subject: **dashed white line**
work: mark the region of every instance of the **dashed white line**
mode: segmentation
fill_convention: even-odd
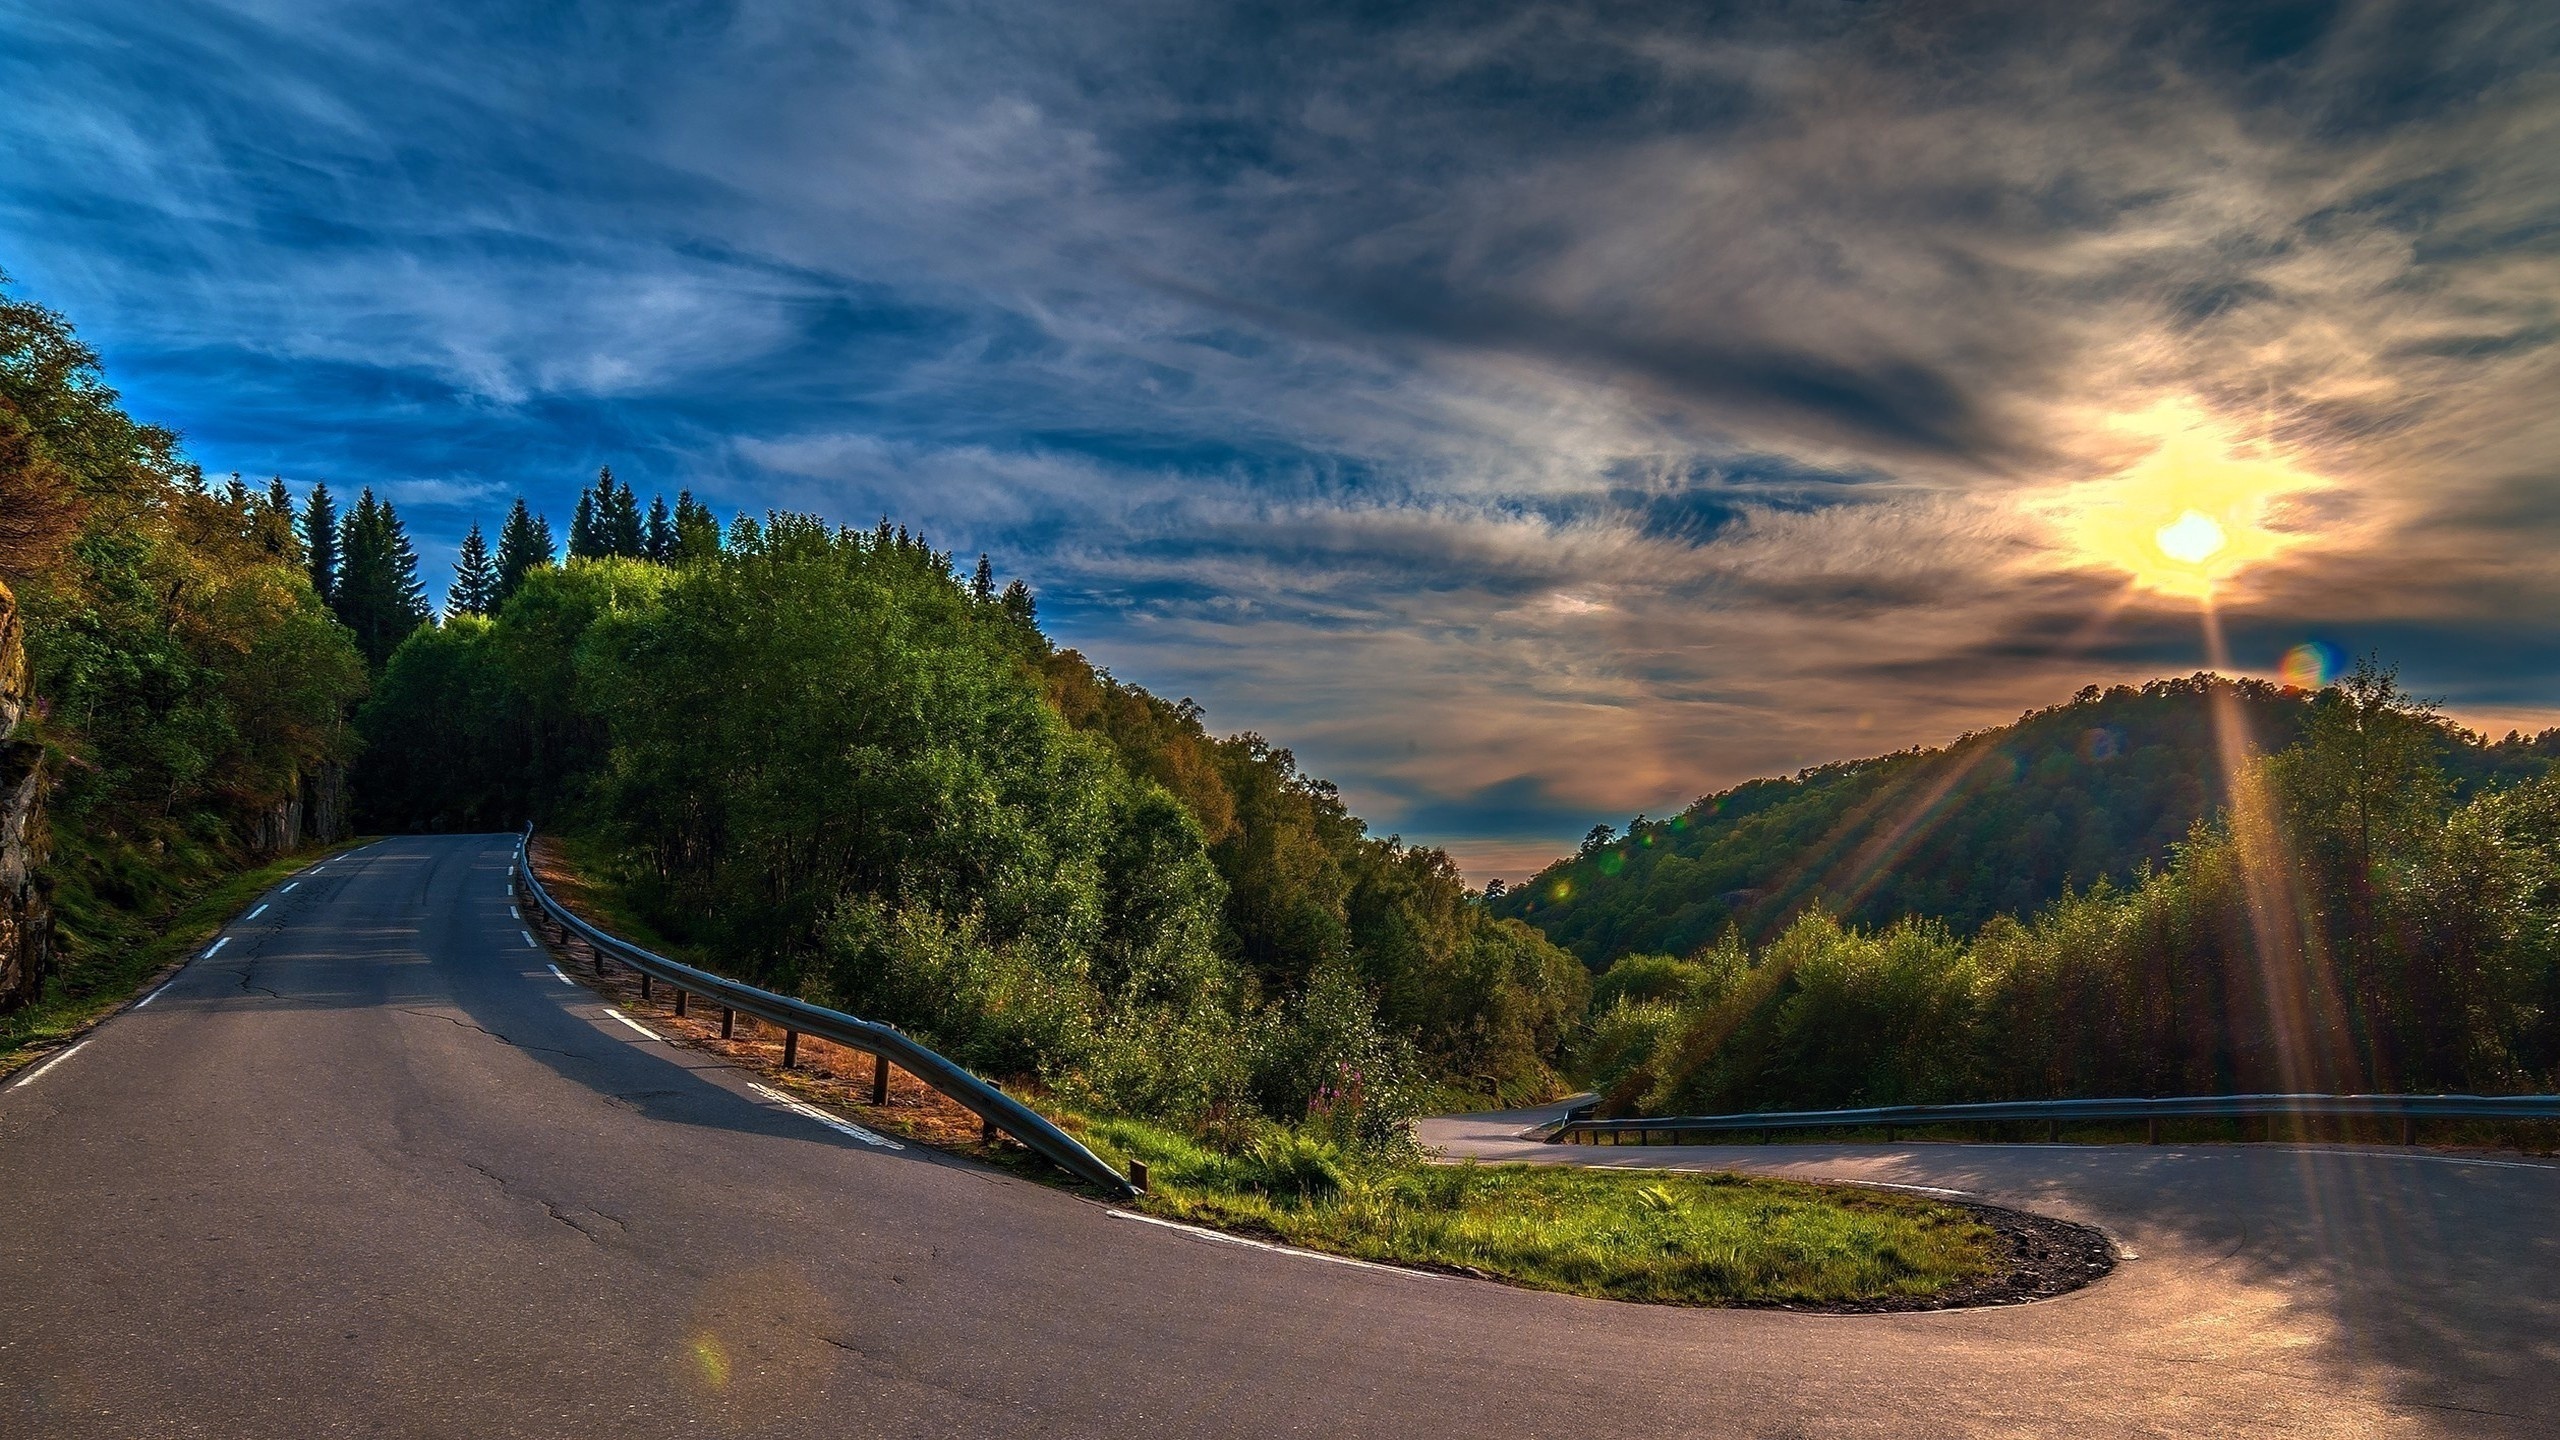
[[[604,1012],[621,1023],[651,1040],[664,1040],[662,1036],[632,1019],[617,1008],[608,1006]]]
[[[54,1067],[76,1054],[90,1042],[84,1039],[26,1073],[17,1083],[17,1088],[22,1088],[33,1083]]]
[[[254,920],[268,908],[267,904],[262,903],[246,915],[244,919]]]
[[[146,1007],[158,998],[171,985],[176,982],[172,979],[156,989],[135,1004],[133,1008],[137,1010]]]
[[[288,893],[299,885],[299,881],[297,880],[286,884],[279,890],[278,894]]]
[[[546,963],[546,968],[564,985],[570,985],[574,983],[554,964]]]
[[[904,1150],[902,1144],[793,1097],[758,1083],[749,1082],[749,1088],[783,1107],[845,1135],[870,1145],[894,1151]]]
[[[538,948],[537,943],[527,930],[519,930],[522,937],[527,948]]]
[[[216,941],[204,954],[202,958],[210,959],[229,943],[231,937],[225,936]]]
[[[1378,1272],[1416,1280],[1438,1280],[1448,1278],[1431,1272],[1393,1266],[1256,1240],[1219,1231],[1114,1208],[1105,1212],[1111,1218],[1131,1220],[1222,1243],[1284,1255]]]

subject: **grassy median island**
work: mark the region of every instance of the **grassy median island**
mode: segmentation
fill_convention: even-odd
[[[1723,1174],[1607,1171],[1558,1166],[1353,1162],[1325,1142],[1277,1128],[1227,1153],[1160,1126],[1117,1119],[1070,1122],[1084,1140],[1116,1165],[1138,1158],[1150,1167],[1150,1192],[1138,1206],[1148,1213],[1368,1260],[1472,1272],[1525,1286],[1617,1300],[1698,1305],[1857,1305],[1880,1301],[1920,1301],[1992,1275],[2003,1263],[1999,1239],[1968,1210],[1916,1197]]]

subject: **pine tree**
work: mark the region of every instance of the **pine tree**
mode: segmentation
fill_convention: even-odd
[[[418,569],[418,558],[395,508],[387,501],[381,506],[389,580],[385,590],[394,636],[383,657],[411,632],[431,621],[433,614]]]
[[[280,476],[275,476],[256,506],[256,529],[260,540],[269,553],[288,564],[299,566],[304,563],[304,551],[296,533],[295,510],[290,492]]]
[[[600,557],[604,552],[598,540],[597,524],[592,493],[581,491],[570,530],[568,555],[573,559],[591,559]]]
[[[502,527],[496,560],[497,582],[489,610],[493,614],[514,594],[529,571],[550,566],[555,559],[550,532],[545,520],[532,514],[523,498],[517,497]]]
[[[629,485],[614,481],[608,468],[600,474],[599,487],[600,498],[596,518],[599,535],[605,553],[624,558],[645,558],[642,518]]]
[[[307,568],[313,591],[324,602],[334,605],[339,564],[339,516],[325,483],[315,481],[303,511],[301,525]]]
[[[680,492],[675,509],[674,524],[673,563],[686,564],[716,558],[721,548],[720,527],[709,508],[697,501],[687,490]]]
[[[480,525],[474,523],[459,547],[455,567],[455,576],[444,604],[447,617],[459,614],[486,615],[497,606],[499,595],[500,571],[487,546]]]
[[[354,632],[358,647],[377,671],[410,633],[427,622],[431,613],[417,571],[417,558],[395,509],[365,488],[340,527],[339,548],[342,557],[333,603],[340,621]]]
[[[1025,631],[1036,629],[1036,606],[1033,594],[1025,582],[1016,578],[1002,592],[1001,605],[1006,615]]]
[[[646,558],[660,564],[670,563],[674,559],[675,545],[674,528],[669,508],[662,494],[654,495],[647,517],[643,538],[643,548]]]
[[[993,573],[989,557],[983,552],[979,559],[970,589],[972,598],[980,604],[994,599]]]

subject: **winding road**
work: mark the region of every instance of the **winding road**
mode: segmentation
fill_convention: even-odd
[[[333,860],[272,893],[164,989],[0,1090],[0,1436],[1142,1436],[2521,1435],[2560,1432],[2560,1169],[2532,1161],[2290,1147],[1750,1146],[1572,1152],[1516,1140],[1529,1115],[1435,1120],[1428,1137],[1458,1154],[1745,1168],[1960,1190],[2100,1224],[2139,1256],[2087,1291],[2014,1309],[1867,1317],[1635,1307],[1322,1260],[1131,1221],[1102,1205],[914,1147],[890,1150],[818,1122],[711,1057],[657,1041],[548,969],[507,896],[508,836],[397,838]]]

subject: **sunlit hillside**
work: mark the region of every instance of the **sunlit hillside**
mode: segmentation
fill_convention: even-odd
[[[1623,833],[1593,834],[1579,850],[1493,903],[1499,912],[1528,920],[1597,967],[1626,952],[1688,953],[1738,927],[1746,940],[1764,939],[1815,902],[1847,920],[1874,925],[1907,915],[1939,919],[1965,933],[1997,914],[2027,914],[2064,892],[2161,864],[2197,822],[2225,804],[2223,770],[2215,763],[2210,694],[2220,688],[2236,699],[2254,748],[2271,754],[2298,739],[2311,708],[2306,690],[2199,675],[2101,691],[2093,685],[2068,702],[1938,747],[1830,764],[1708,795],[1670,819],[1635,818]],[[2441,761],[2460,794],[2492,781],[2540,774],[2560,751],[2560,732],[2489,742],[2449,726],[2441,731]]]

